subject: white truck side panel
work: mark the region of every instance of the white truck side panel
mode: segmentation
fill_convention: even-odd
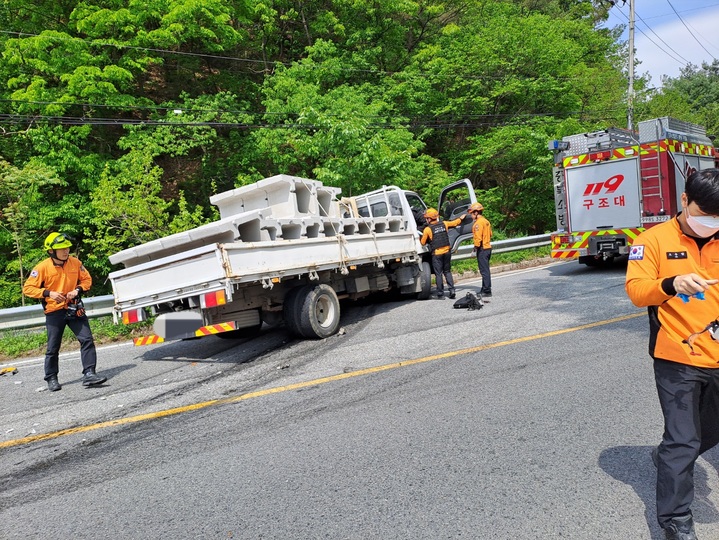
[[[383,260],[399,258],[407,262],[415,262],[417,254],[417,242],[415,234],[410,231],[396,231],[389,233],[378,233],[347,235],[341,234],[335,237],[308,238],[278,242],[242,242],[210,245],[114,272],[110,276],[117,304],[122,310],[146,306],[226,288],[227,280],[234,284],[260,282],[264,279],[288,277],[327,270],[341,270],[349,266],[372,263],[381,265]]]
[[[199,293],[192,291],[207,292],[224,288],[224,281],[226,274],[223,263],[223,255],[219,247],[223,244],[211,244],[205,246],[110,273],[109,278],[112,283],[116,304],[126,309],[144,306],[173,299],[186,297]]]
[[[569,216],[569,231],[583,231],[603,229],[637,228],[641,226],[640,180],[639,157],[602,162],[567,168],[565,172],[566,176],[566,186]]]

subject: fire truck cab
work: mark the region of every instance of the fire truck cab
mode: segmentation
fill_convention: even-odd
[[[614,128],[568,136],[560,140],[550,141],[549,146],[555,157],[553,173],[557,231],[552,234],[552,257],[559,259],[577,258],[580,263],[595,266],[627,254],[634,238],[646,228],[669,219],[681,209],[680,197],[684,190],[685,179],[692,171],[715,167],[715,150],[703,127],[667,117],[639,122],[638,132]]]

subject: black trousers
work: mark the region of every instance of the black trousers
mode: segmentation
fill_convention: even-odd
[[[488,249],[476,248],[476,254],[478,266],[478,269],[482,278],[481,294],[491,294],[492,292],[490,265],[490,261],[492,249]]]
[[[446,280],[451,295],[455,289],[451,269],[451,253],[449,252],[442,255],[432,255],[432,264],[436,279],[437,296],[443,296],[444,290],[443,275]]]
[[[663,437],[658,453],[657,482],[657,517],[660,525],[665,528],[673,517],[683,516],[691,512],[690,507],[694,497],[694,465],[699,456],[719,443],[719,363],[717,369],[701,368],[663,360],[654,360],[655,377],[659,400],[663,411],[665,425]]]
[[[88,370],[96,367],[97,355],[93,337],[87,317],[66,319],[66,310],[60,310],[46,314],[47,346],[45,361],[45,380],[59,373],[59,352],[65,327],[68,325],[79,341],[81,346],[80,352],[83,369],[83,375]]]

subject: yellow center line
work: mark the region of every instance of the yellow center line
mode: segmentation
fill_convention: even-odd
[[[166,417],[220,405],[236,403],[251,399],[328,383],[389,370],[482,351],[486,350],[550,337],[616,323],[643,316],[646,312],[641,312],[569,328],[483,345],[448,352],[334,375],[291,384],[247,393],[241,395],[206,401],[160,411],[81,426],[65,429],[44,434],[40,434],[12,440],[0,442],[0,449],[58,438],[64,436]]]

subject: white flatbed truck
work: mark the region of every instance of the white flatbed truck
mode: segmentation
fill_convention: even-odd
[[[227,337],[252,334],[264,324],[275,325],[283,321],[292,333],[303,338],[325,338],[339,331],[341,298],[357,299],[374,292],[395,290],[422,300],[431,297],[431,268],[428,250],[419,241],[425,204],[417,194],[391,185],[359,196],[339,199],[340,190],[315,180],[279,174],[252,184],[212,196],[210,202],[219,208],[220,220],[124,250],[111,256],[109,261],[126,267],[109,274],[115,300],[115,322],[133,323],[154,315],[153,335],[134,340],[138,345],[212,334]],[[443,189],[438,206],[444,220],[456,219],[476,200],[470,181],[464,179]],[[471,237],[471,218],[450,232],[454,251],[464,239]]]

